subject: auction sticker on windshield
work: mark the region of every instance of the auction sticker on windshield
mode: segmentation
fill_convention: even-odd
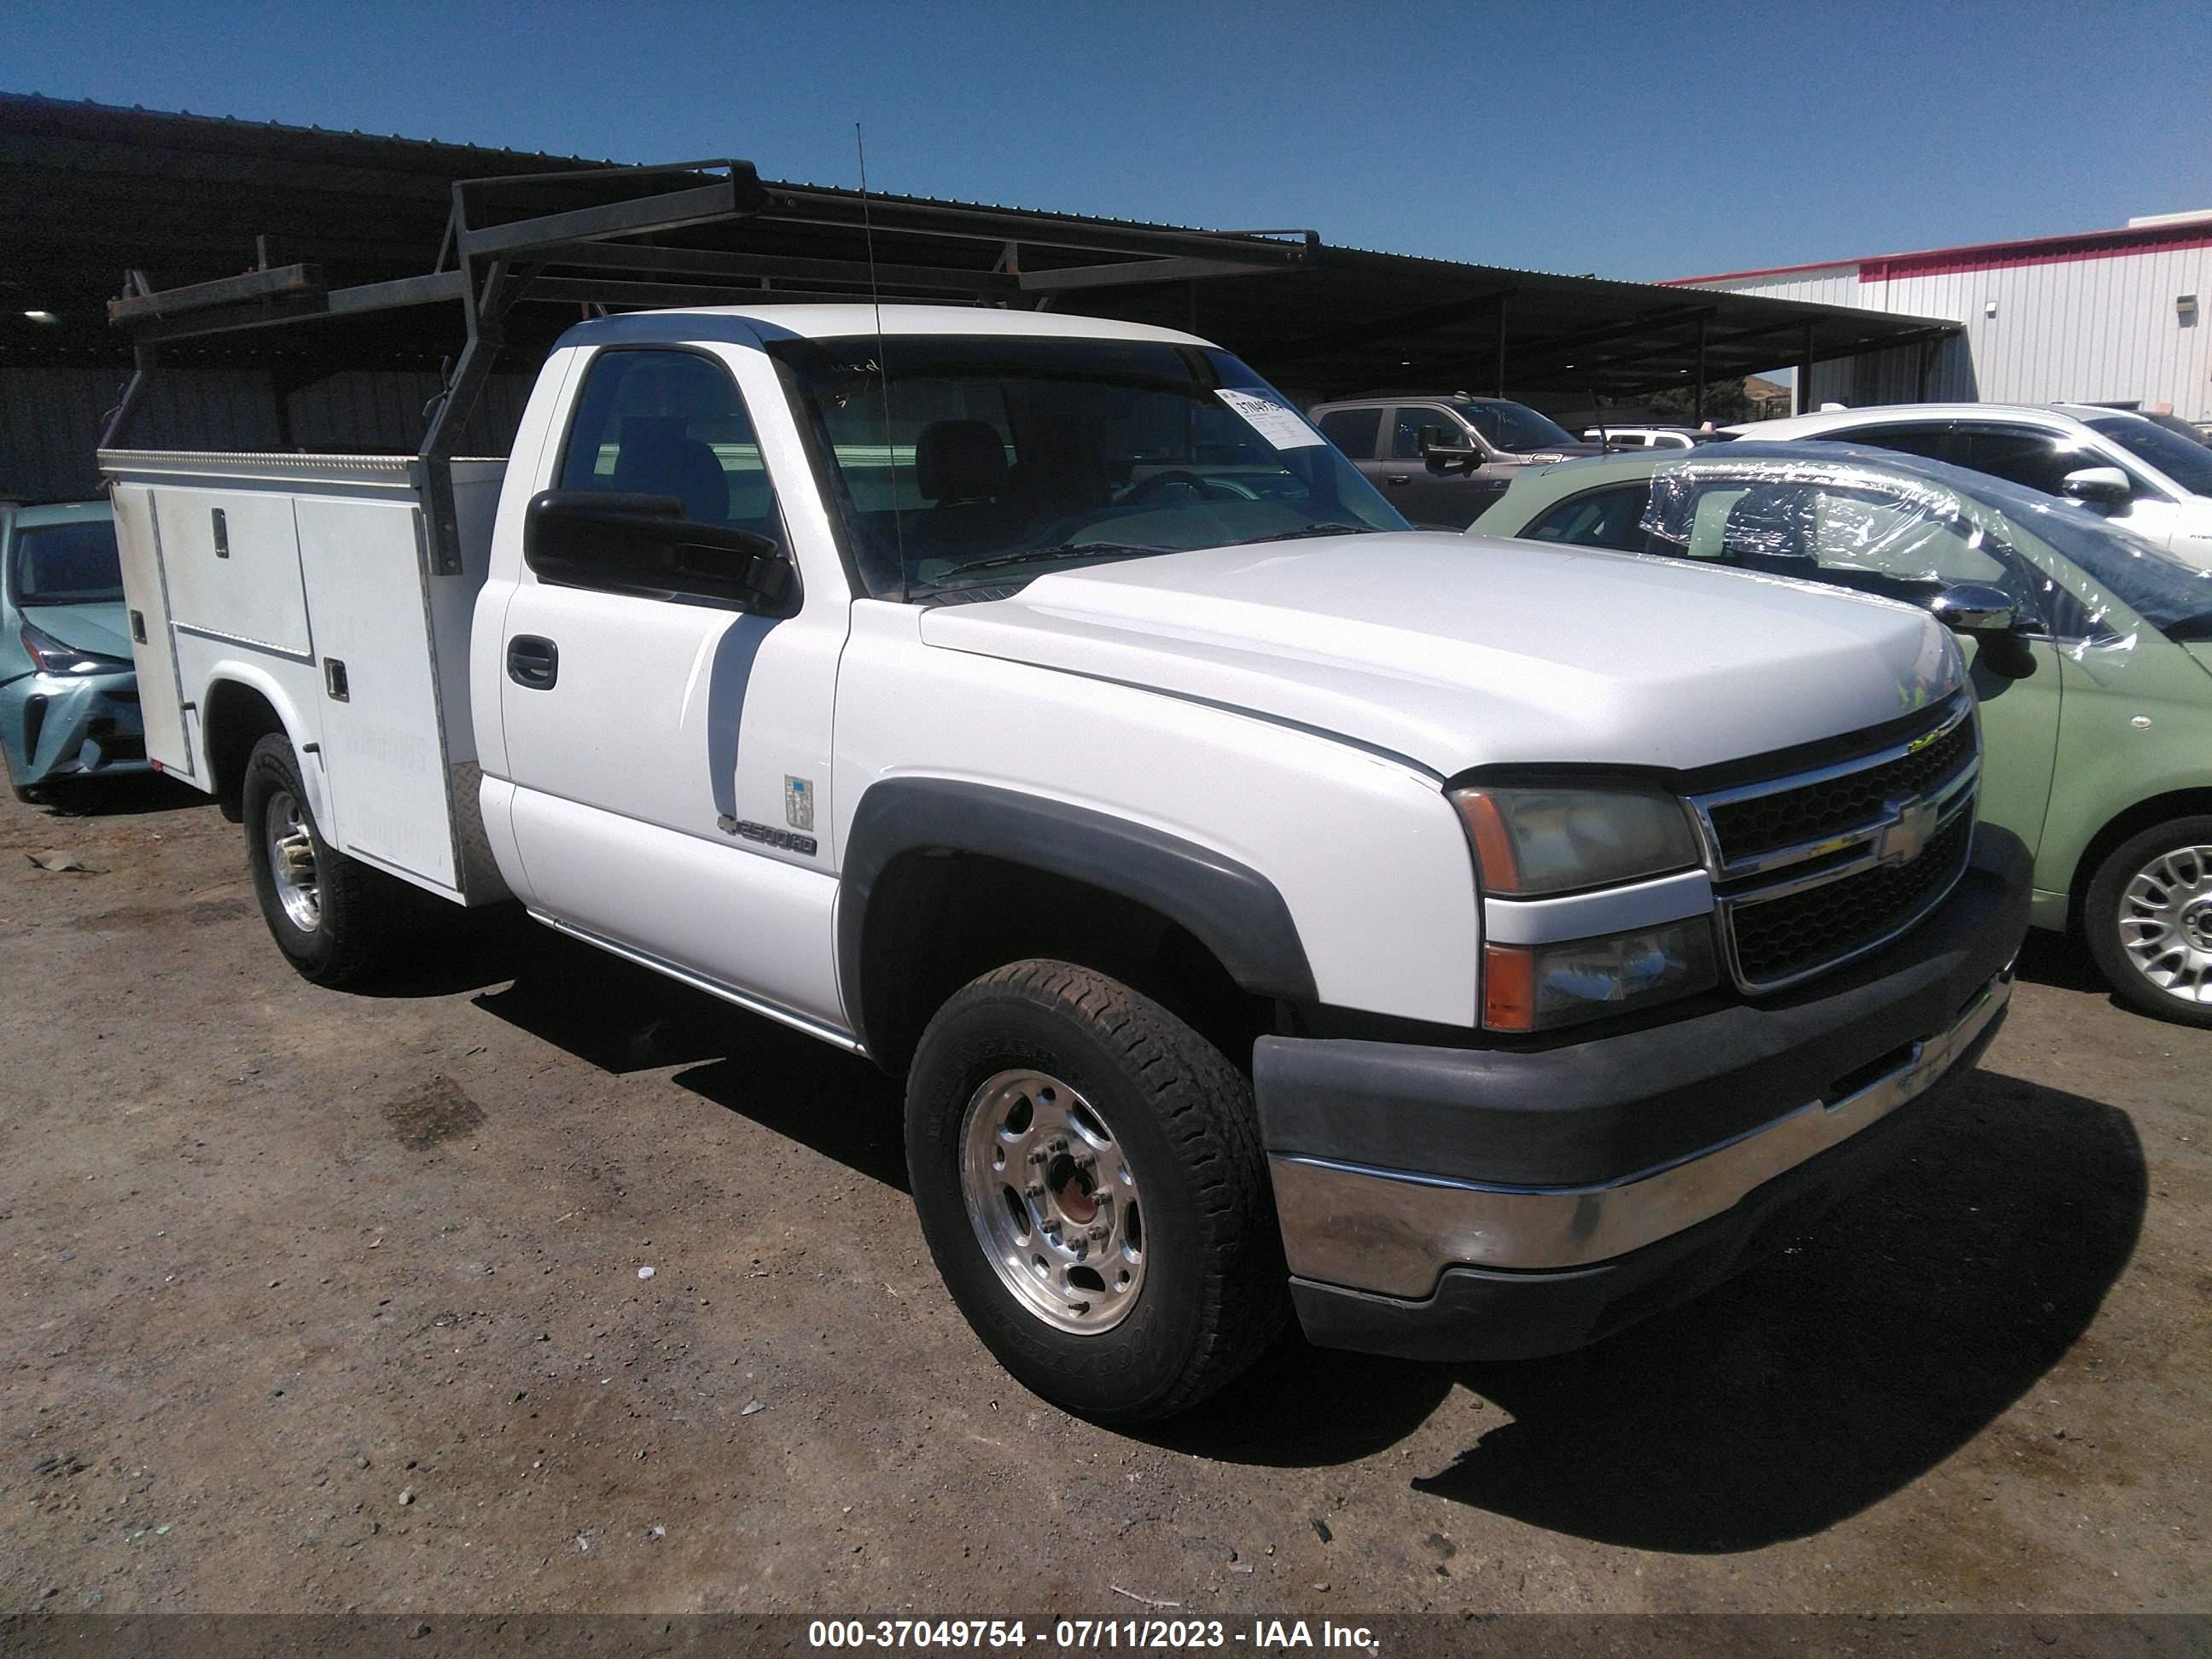
[[[1273,447],[1279,450],[1323,445],[1326,440],[1296,411],[1275,399],[1259,393],[1218,387],[1215,394],[1256,430]]]

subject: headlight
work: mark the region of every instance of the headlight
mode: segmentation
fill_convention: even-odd
[[[1511,902],[1626,884],[1696,869],[1703,864],[1701,844],[1684,802],[1662,791],[1614,787],[1478,786],[1451,793],[1470,840],[1484,898]],[[1719,973],[1710,914],[1604,936],[1542,944],[1485,943],[1482,978],[1482,1024],[1492,1030],[1524,1032],[1555,1028],[1698,993],[1717,984]]]
[[[1700,847],[1683,802],[1660,792],[1560,787],[1476,787],[1456,790],[1451,796],[1470,835],[1485,894],[1529,897],[1601,886],[1697,867],[1702,862]]]
[[[21,628],[21,641],[40,672],[53,675],[73,675],[131,669],[131,661],[81,651],[61,641],[27,622]]]
[[[1483,976],[1483,1024],[1491,1029],[1511,1031],[1544,1030],[1707,990],[1718,981],[1711,916],[1700,915],[1664,925],[1605,937],[1536,945],[1486,945]]]

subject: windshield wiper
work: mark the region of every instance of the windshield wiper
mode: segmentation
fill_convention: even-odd
[[[1344,534],[1370,533],[1372,526],[1325,522],[1291,531],[1246,538],[1220,544],[1229,546],[1257,544],[1261,543]]]
[[[1183,550],[1146,544],[1133,544],[1109,542],[1095,542],[1085,544],[1064,544],[1056,546],[1026,550],[993,556],[952,567],[929,585],[941,587],[944,579],[972,571],[1008,567],[1038,559],[1091,555],[1128,556],[1169,553]]]

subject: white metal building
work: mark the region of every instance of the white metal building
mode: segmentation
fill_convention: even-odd
[[[1679,279],[1668,286],[1701,288],[1957,320],[1965,325],[1964,337],[1817,365],[1798,398],[1801,410],[1832,400],[1854,404],[1951,399],[2038,404],[2058,399],[2162,409],[2194,421],[2212,420],[2212,330],[2202,323],[2202,307],[2212,304],[2212,210],[2131,220],[2124,228]]]

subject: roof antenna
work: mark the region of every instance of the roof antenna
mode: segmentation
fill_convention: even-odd
[[[877,366],[884,410],[886,463],[890,471],[890,497],[894,524],[899,571],[897,600],[902,605],[908,600],[908,572],[903,544],[902,520],[899,508],[895,441],[888,367],[881,318],[880,297],[877,276],[861,125],[855,121],[855,137],[860,165],[861,201],[872,304],[873,307],[878,345]]]

